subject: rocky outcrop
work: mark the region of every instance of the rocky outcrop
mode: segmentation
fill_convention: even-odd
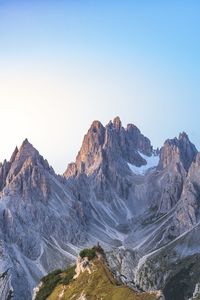
[[[81,258],[79,255],[76,262],[76,267],[75,272],[74,279],[77,279],[82,272],[83,274],[86,270],[90,275],[91,273],[91,264],[88,258],[89,257],[85,257]]]
[[[75,176],[78,174],[84,173],[88,174],[92,173],[95,169],[97,169],[102,160],[102,150],[105,137],[105,129],[102,124],[98,121],[94,121],[91,126],[87,134],[85,135],[81,149],[78,154],[75,165],[74,163],[70,164],[67,171],[63,174],[67,177],[71,176]]]
[[[127,125],[126,130],[122,125],[121,121],[118,116],[114,120],[104,127],[99,121],[94,121],[91,126],[88,132],[85,136],[82,145],[81,149],[78,154],[75,163],[70,163],[64,175],[67,178],[74,176],[78,176],[83,173],[87,175],[91,175],[99,168],[101,164],[106,164],[106,161],[111,163],[112,161],[121,160],[132,163],[137,166],[140,166],[146,164],[146,162],[139,153],[140,152],[148,156],[152,156],[152,147],[149,139],[143,136],[138,128],[132,124]]]
[[[200,283],[197,283],[195,286],[194,292],[193,293],[192,298],[188,299],[191,300],[198,300],[198,299],[200,296]]]
[[[1,191],[3,195],[15,194],[16,190],[20,190],[25,197],[30,189],[34,192],[38,192],[39,198],[47,198],[49,190],[47,181],[44,175],[44,171],[48,172],[54,176],[56,176],[53,170],[49,165],[47,161],[43,159],[43,157],[39,155],[39,153],[26,139],[23,143],[19,150],[16,148],[11,157],[9,162],[5,161],[0,168],[1,187]]]
[[[187,174],[191,165],[195,160],[197,154],[197,150],[195,146],[191,143],[186,133],[180,134],[178,139],[176,138],[169,140],[167,140],[161,150],[160,156],[159,169],[163,170],[163,174],[161,178],[161,183],[163,187],[162,195],[160,201],[159,209],[160,213],[166,213],[175,206],[180,198],[183,191],[183,186],[186,180]]]
[[[160,157],[160,166],[161,168],[165,168],[171,165],[172,166],[176,164],[181,165],[183,166],[186,171],[188,171],[188,170],[195,158],[197,154],[197,150],[195,146],[191,143],[186,133],[184,132],[180,134],[178,139],[176,138],[170,140],[170,139],[166,140],[163,147],[162,146]]]

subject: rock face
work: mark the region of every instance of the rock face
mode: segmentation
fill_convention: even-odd
[[[42,276],[53,269],[60,268],[72,262],[81,248],[99,243],[108,251],[108,263],[119,278],[137,290],[163,290],[167,299],[181,300],[191,297],[199,280],[196,261],[200,253],[199,243],[200,197],[200,155],[185,133],[180,134],[179,138],[167,140],[161,150],[154,150],[149,139],[145,137],[135,125],[129,124],[124,128],[118,116],[104,127],[99,121],[94,121],[84,138],[83,143],[74,163],[69,164],[63,176],[57,176],[50,165],[26,139],[20,149],[16,148],[9,161],[4,161],[0,166],[0,300],[8,299],[12,295],[14,300],[31,300],[32,291]],[[179,298],[173,293],[175,281],[179,287],[185,275],[187,286]]]
[[[39,279],[47,272],[62,265],[73,261],[76,254],[70,243],[76,246],[79,242],[83,243],[85,239],[84,234],[84,219],[81,215],[81,204],[75,201],[73,196],[62,182],[61,178],[55,174],[53,170],[33,146],[26,139],[19,150],[15,150],[9,162],[4,162],[0,168],[1,180],[0,205],[0,232],[1,246],[0,257],[1,261],[0,296],[1,299],[8,299],[8,295],[12,293],[14,299],[31,299],[32,289],[37,284]]]
[[[72,278],[76,279],[78,278],[80,274],[84,273],[86,270],[90,275],[91,273],[91,264],[88,258],[87,257],[81,258],[79,255],[76,262],[75,276]]]
[[[91,126],[87,134],[85,135],[81,149],[76,158],[76,162],[69,165],[64,175],[66,178],[71,177],[76,177],[82,174],[90,175],[97,171],[100,166],[101,169],[101,164],[105,164],[105,159],[113,161],[116,160],[124,160],[137,166],[145,165],[146,162],[139,153],[140,152],[148,156],[152,156],[152,147],[149,139],[143,136],[137,127],[131,124],[127,125],[127,129],[123,128],[119,117],[116,117],[113,122],[111,122],[105,127],[98,121],[94,121]]]
[[[197,153],[197,149],[196,148],[190,141],[186,133],[184,132],[179,135],[179,138],[169,139],[165,142],[163,147],[161,150],[161,155],[160,166],[163,168],[167,167],[167,166],[175,164],[182,165],[187,172],[188,170],[195,158]]]
[[[192,298],[188,299],[191,300],[196,300],[194,299],[198,300],[200,296],[200,283],[197,283],[195,287],[195,288]]]

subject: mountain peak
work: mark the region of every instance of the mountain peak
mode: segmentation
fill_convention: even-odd
[[[118,115],[117,117],[115,117],[113,121],[113,125],[115,128],[115,129],[119,131],[121,129],[122,125],[122,123]]]
[[[179,134],[179,138],[169,139],[165,141],[164,145],[161,150],[161,161],[160,163],[164,168],[174,162],[181,162],[187,172],[192,162],[195,158],[198,151],[197,150],[195,146],[190,140],[188,136],[185,132],[183,132]]]
[[[183,131],[183,132],[179,134],[179,140],[185,140],[190,141],[188,136],[186,132]]]
[[[18,160],[22,161],[26,160],[28,158],[34,159],[38,157],[39,157],[39,153],[38,150],[35,149],[33,145],[29,142],[27,138],[23,141],[23,142],[19,149],[19,150],[16,155],[15,157],[15,161],[20,161]]]
[[[18,147],[16,146],[14,151],[10,159],[10,163],[13,163],[15,159],[17,154],[19,151]]]
[[[25,138],[25,139],[22,144],[22,145],[29,144],[29,142],[27,138]]]
[[[104,127],[99,121],[94,121],[91,126],[84,138],[81,148],[76,158],[76,162],[68,166],[67,170],[63,175],[67,177],[76,176],[82,173],[89,175],[91,174],[102,166],[109,165],[113,163],[119,167],[120,164],[119,161],[126,163],[127,162],[134,164],[138,166],[144,165],[146,161],[139,155],[138,151],[148,156],[152,156],[152,148],[150,140],[141,134],[140,130],[134,125],[128,125],[127,129],[123,128],[120,118],[117,116]]]
[[[22,143],[20,149],[25,148],[26,147],[27,149],[27,147],[32,148],[34,148],[36,150],[33,146],[26,137],[25,139]]]
[[[76,162],[74,163],[69,164],[64,176],[68,177],[76,174],[79,173],[87,172],[88,174],[92,172],[94,168],[93,165],[98,166],[96,165],[100,164],[101,158],[101,150],[103,146],[105,137],[105,129],[101,122],[97,120],[93,121],[87,133],[84,137],[81,148],[76,158]]]
[[[0,167],[0,191],[3,191],[5,189],[7,194],[22,193],[19,195],[30,195],[33,190],[38,194],[38,197],[44,197],[45,199],[48,195],[48,187],[47,183],[48,173],[55,175],[53,170],[48,163],[39,153],[26,138],[19,149],[16,147],[13,153],[9,162],[5,161]]]
[[[90,127],[89,132],[92,131],[94,133],[95,133],[102,129],[103,127],[102,123],[100,121],[96,120],[94,121],[93,121]]]

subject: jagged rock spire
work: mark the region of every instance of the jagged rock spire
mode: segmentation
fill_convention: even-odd
[[[10,159],[10,163],[13,163],[15,159],[17,154],[19,151],[17,145]]]
[[[108,166],[113,162],[115,166],[119,165],[119,161],[121,160],[135,164],[139,167],[147,162],[140,156],[139,152],[149,156],[152,154],[152,148],[150,140],[143,135],[142,135],[140,131],[135,125],[129,124],[126,129],[122,125],[120,118],[117,116],[114,120],[109,122],[105,127],[98,121],[94,121],[91,126],[84,138],[81,148],[77,156],[75,163],[71,163],[64,174],[64,176],[68,177],[75,176],[78,174],[84,173],[87,175],[91,174],[104,164]]]
[[[120,116],[118,116],[114,118],[113,123],[114,128],[119,131],[121,129],[122,125],[122,123],[119,117]]]
[[[36,182],[36,178],[41,180],[42,176],[41,174],[48,170],[51,174],[55,174],[53,170],[49,165],[47,161],[46,161],[26,138],[23,142],[19,149],[16,147],[11,157],[10,161],[4,161],[0,168],[0,191],[1,191],[12,182],[17,185],[19,185],[19,180],[18,175],[24,181],[25,173],[29,174],[30,179]],[[40,168],[40,176],[38,171],[35,170]],[[27,184],[26,179],[24,185],[25,186]]]
[[[163,169],[171,164],[181,162],[186,171],[188,171],[188,170],[195,158],[198,151],[197,150],[194,144],[191,143],[188,136],[185,132],[179,134],[179,138],[169,139],[165,141],[163,148],[162,146],[161,153],[160,165]]]

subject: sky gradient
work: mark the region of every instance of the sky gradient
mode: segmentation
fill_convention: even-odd
[[[44,0],[26,1],[14,0],[0,1],[0,120],[1,136],[0,159],[9,158],[16,145],[20,146],[26,136],[30,141],[59,173],[63,173],[68,163],[74,160],[82,142],[83,137],[93,120],[99,119],[104,125],[119,114],[125,127],[127,123],[134,123],[144,134],[150,138],[154,147],[161,146],[166,138],[172,138],[184,130],[200,150],[200,98],[200,39],[200,1],[147,1],[111,1],[96,1],[78,0],[60,1]]]

